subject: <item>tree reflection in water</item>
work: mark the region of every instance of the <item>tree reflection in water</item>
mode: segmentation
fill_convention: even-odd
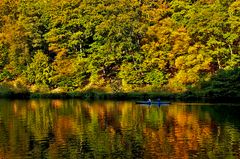
[[[132,102],[97,101],[90,103],[86,101],[76,100],[2,100],[0,102],[0,158],[228,158],[240,158],[240,134],[238,114],[240,108],[239,106],[198,104],[174,103],[168,106],[152,107],[136,105]]]

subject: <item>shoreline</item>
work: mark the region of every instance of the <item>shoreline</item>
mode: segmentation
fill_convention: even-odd
[[[201,102],[225,102],[229,103],[234,102],[240,102],[240,98],[236,96],[236,97],[211,96],[205,96],[194,93],[177,93],[155,92],[120,92],[110,93],[94,91],[87,91],[85,92],[68,92],[50,93],[22,92],[24,93],[9,92],[4,94],[0,92],[0,98],[11,99],[73,99],[94,100],[145,100],[150,99],[154,100],[160,98],[162,99],[160,100],[180,101]]]

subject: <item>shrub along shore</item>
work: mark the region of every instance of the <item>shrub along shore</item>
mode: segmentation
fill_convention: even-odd
[[[95,91],[89,90],[91,91],[73,92],[66,92],[50,93],[28,92],[10,92],[0,93],[0,98],[19,99],[34,99],[38,98],[45,99],[72,99],[93,100],[145,100],[149,99],[156,100],[157,98],[161,98],[161,100],[178,101],[199,102],[232,102],[239,102],[239,96],[224,96],[218,95],[208,96],[202,92],[193,92],[189,91],[184,93],[180,93],[158,92],[120,92],[108,93],[99,91]]]

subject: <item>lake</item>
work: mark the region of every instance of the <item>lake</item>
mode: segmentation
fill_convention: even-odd
[[[91,102],[75,99],[70,99],[66,100],[54,99],[15,100],[0,99],[0,159],[29,158],[49,158],[54,159],[65,158],[144,158],[148,159],[157,158],[227,158],[240,158],[240,119],[238,115],[240,112],[240,105],[236,104],[181,103],[177,102],[163,106],[151,106],[135,104],[135,101],[95,101]]]

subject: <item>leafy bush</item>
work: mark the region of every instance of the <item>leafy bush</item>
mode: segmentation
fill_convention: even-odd
[[[2,81],[6,80],[11,79],[13,78],[12,74],[7,70],[4,69],[0,74],[0,81]]]
[[[12,86],[6,83],[1,83],[0,88],[0,97],[7,97],[11,96],[12,92],[13,94],[11,87],[12,89]]]
[[[240,97],[240,92],[239,94],[240,86],[240,68],[236,68],[225,70],[219,70],[216,75],[213,76],[209,81],[202,83],[202,88],[205,92],[205,95],[208,97],[213,97],[217,98],[222,97]]]

